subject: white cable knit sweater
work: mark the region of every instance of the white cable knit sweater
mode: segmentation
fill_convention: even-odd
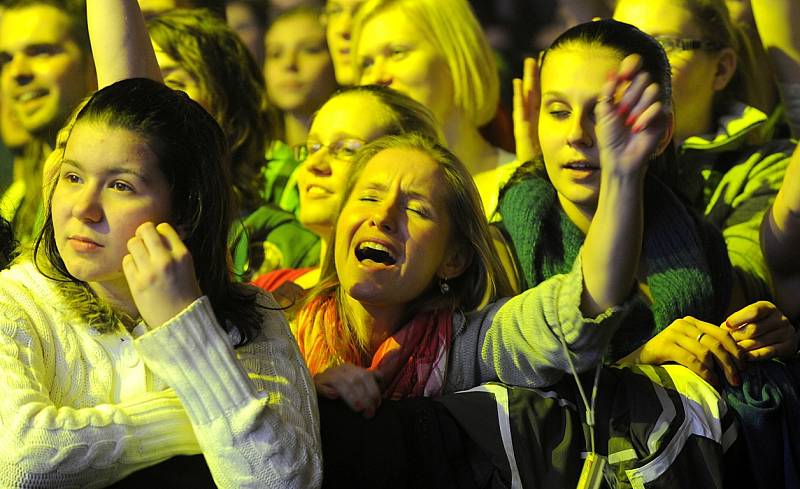
[[[177,455],[203,453],[218,487],[311,488],[321,485],[322,467],[316,399],[311,380],[281,312],[264,310],[262,333],[255,341],[233,352],[230,340],[218,324],[207,297],[200,298],[166,324],[133,340],[125,331],[117,335],[134,345],[118,355],[108,348],[108,335],[102,338],[68,308],[57,290],[58,284],[42,276],[30,262],[23,262],[0,274],[0,487],[104,487],[139,469]],[[277,308],[272,297],[262,296],[260,303]]]

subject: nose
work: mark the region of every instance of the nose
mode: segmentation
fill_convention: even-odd
[[[394,234],[399,228],[398,215],[399,204],[395,199],[387,198],[376,207],[371,218],[371,223],[382,231],[388,234]]]
[[[592,119],[592,115],[587,112],[584,112],[577,115],[571,122],[567,141],[569,145],[574,147],[578,146],[587,147],[592,147],[594,143],[594,124]]]
[[[287,52],[284,61],[284,69],[288,71],[298,71],[298,60],[299,54],[296,50],[291,50]]]
[[[318,151],[308,156],[302,165],[302,169],[311,173],[317,176],[332,176],[332,169],[329,162],[330,155],[328,153],[328,147],[324,146]]]
[[[84,222],[100,222],[103,217],[103,209],[100,196],[98,191],[86,186],[76,194],[72,209],[73,216]]]

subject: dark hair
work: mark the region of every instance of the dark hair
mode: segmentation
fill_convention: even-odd
[[[351,166],[340,206],[339,216],[366,164],[379,153],[387,149],[402,148],[421,152],[429,156],[438,164],[446,184],[441,190],[451,221],[451,242],[455,246],[464,246],[470,263],[462,274],[449,280],[450,292],[443,295],[433,283],[422,295],[410,303],[406,313],[412,315],[420,311],[451,310],[474,311],[484,303],[513,293],[503,268],[495,251],[477,188],[468,171],[455,155],[431,139],[416,133],[383,136],[365,146],[358,154]],[[334,232],[323,263],[319,284],[309,296],[309,302],[318,297],[341,293],[334,255],[336,237]],[[350,322],[342,315],[343,322]]]
[[[642,70],[648,73],[654,81],[661,87],[660,100],[665,108],[672,108],[672,88],[670,63],[663,48],[656,40],[633,25],[611,19],[584,22],[569,29],[556,38],[544,53],[541,63],[541,71],[545,67],[548,54],[566,46],[579,45],[600,46],[609,48],[619,53],[621,59],[632,54],[638,54],[642,60]],[[670,141],[665,150],[651,159],[648,170],[648,175],[654,175],[682,196],[677,180],[677,166],[674,142]],[[516,182],[532,174],[542,177],[546,177],[543,158],[540,156],[531,162],[522,165],[504,188],[508,188]]]
[[[182,92],[173,90],[160,83],[147,79],[127,79],[98,90],[77,112],[74,123],[96,123],[133,132],[143,138],[155,155],[171,189],[172,224],[181,234],[194,259],[196,275],[201,289],[210,300],[221,326],[228,332],[234,324],[241,336],[240,346],[253,339],[260,329],[259,317],[255,308],[256,294],[243,286],[233,283],[229,273],[227,239],[233,213],[227,146],[222,130],[206,111]],[[34,260],[40,271],[40,250],[46,260],[45,266],[68,281],[80,283],[66,268],[55,242],[51,205],[47,206],[44,225],[35,243]]]
[[[0,269],[6,268],[14,257],[14,254],[17,244],[15,240],[11,223],[5,219],[0,217]]]
[[[150,18],[147,23],[149,34],[158,45],[183,68],[194,77],[209,100],[211,114],[220,125],[227,139],[231,154],[231,169],[234,190],[242,210],[251,211],[261,205],[261,192],[264,188],[261,170],[266,163],[265,154],[268,143],[276,136],[269,131],[275,126],[277,115],[267,104],[265,85],[262,73],[247,48],[239,38],[223,21],[204,10],[177,9]]]
[[[69,32],[74,41],[78,44],[84,54],[91,62],[91,48],[89,40],[85,0],[5,0],[0,3],[0,7],[5,7],[6,10],[18,9],[41,5],[46,5],[54,7],[67,16],[70,20]]]

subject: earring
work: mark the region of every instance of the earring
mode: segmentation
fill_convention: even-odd
[[[440,290],[442,294],[445,294],[449,293],[450,289],[450,285],[447,283],[447,279],[441,276],[440,281]]]

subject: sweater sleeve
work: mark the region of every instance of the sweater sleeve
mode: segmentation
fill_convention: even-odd
[[[0,425],[0,487],[72,488],[103,487],[138,469],[151,465],[177,454],[198,452],[197,443],[188,419],[179,399],[173,390],[146,393],[118,404],[95,404],[87,398],[74,407],[54,404],[47,386],[54,376],[53,367],[67,365],[60,358],[87,355],[76,342],[50,335],[46,314],[30,315],[10,295],[0,294]],[[81,398],[83,387],[76,381],[75,385],[60,386]],[[73,372],[76,378],[103,376],[102,372]],[[54,348],[61,348],[63,353],[54,355]]]
[[[552,277],[517,296],[493,303],[480,312],[470,316],[461,330],[456,330],[448,371],[447,391],[466,389],[488,381],[498,380],[508,384],[535,388],[554,384],[570,369],[559,337],[563,335],[576,368],[580,372],[587,370],[601,360],[609,340],[620,324],[628,304],[611,308],[593,318],[585,318],[580,310],[583,281],[580,252],[569,273]],[[454,329],[459,327],[454,320]]]
[[[165,325],[138,338],[135,343],[147,366],[176,391],[190,419],[202,451],[217,485],[222,488],[237,487],[312,488],[321,485],[322,466],[316,399],[310,377],[284,319],[273,300],[266,304],[262,333],[255,341],[234,351],[217,321],[207,298],[199,299]]]

